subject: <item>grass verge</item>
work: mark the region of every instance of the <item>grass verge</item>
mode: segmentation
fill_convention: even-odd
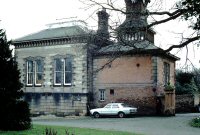
[[[45,135],[45,129],[47,128],[51,128],[53,130],[57,131],[57,135],[65,135],[65,130],[67,129],[70,133],[74,133],[76,135],[142,135],[140,134],[131,133],[127,132],[113,131],[100,130],[84,128],[74,128],[70,127],[56,126],[51,126],[37,125],[33,125],[33,126],[30,130],[20,131],[0,131],[0,134],[3,135]]]

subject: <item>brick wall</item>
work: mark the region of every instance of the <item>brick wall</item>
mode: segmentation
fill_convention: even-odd
[[[174,84],[174,77],[175,67],[174,62],[169,60],[158,57],[147,55],[136,55],[132,56],[124,56],[117,59],[105,68],[97,73],[94,78],[93,82],[94,86],[95,106],[101,107],[110,102],[123,102],[128,103],[139,108],[138,110],[138,114],[156,114],[156,99],[161,96],[164,98],[165,93],[164,92],[164,70],[163,72],[164,67],[163,63],[167,61],[170,65],[170,80],[171,84]],[[94,60],[94,71],[109,61],[109,58],[101,57]],[[174,100],[170,101],[170,107],[163,99],[162,104],[163,113],[165,108],[166,103],[168,108],[172,108],[174,111]],[[105,90],[105,100],[100,102],[99,98],[100,94],[99,91],[101,89]],[[114,90],[114,94],[111,94],[110,90]]]
[[[139,114],[151,114],[155,113],[155,96],[153,90],[152,58],[151,56],[147,56],[143,55],[145,56],[138,56],[132,57],[127,56],[121,57],[117,59],[109,66],[98,72],[94,78],[94,84],[95,105],[101,107],[110,102],[124,102],[132,105],[139,108],[138,111]],[[96,70],[106,63],[108,59],[104,58],[95,59],[94,66]],[[104,89],[105,91],[105,101],[99,101],[99,89]],[[114,90],[114,94],[110,94],[110,90]]]

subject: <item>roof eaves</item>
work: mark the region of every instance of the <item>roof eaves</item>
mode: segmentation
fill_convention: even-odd
[[[102,52],[98,53],[93,56],[99,57],[97,56],[107,56],[111,54],[115,55],[113,54],[117,53],[116,54],[126,55],[130,55],[145,54],[149,54],[155,56],[162,56],[175,60],[175,61],[180,60],[180,58],[175,56],[176,55],[169,54],[171,53],[167,53],[162,49],[159,48],[155,49],[147,49],[149,50],[141,49],[134,49],[126,52],[122,51],[118,51]]]

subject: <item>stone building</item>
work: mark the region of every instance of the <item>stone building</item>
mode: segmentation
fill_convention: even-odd
[[[156,109],[163,113],[174,114],[175,104],[175,97],[174,92],[165,92],[163,87],[169,83],[173,85],[175,81],[175,61],[179,59],[154,45],[154,36],[155,32],[151,29],[143,29],[147,24],[147,17],[140,13],[145,12],[149,0],[125,0],[126,8],[127,12],[125,21],[116,29],[118,39],[116,42],[109,40],[108,21],[109,14],[104,9],[98,12],[98,28],[97,32],[90,31],[86,28],[76,24],[72,26],[46,29],[37,33],[32,34],[16,40],[13,43],[16,49],[16,57],[21,73],[21,80],[24,84],[25,100],[29,101],[32,113],[51,113],[64,115],[77,114],[86,114],[88,107],[100,107],[110,102],[125,102],[133,105],[139,108],[137,113],[144,114],[154,114]]]
[[[25,100],[29,101],[31,108],[31,113],[58,113],[63,114],[86,113],[87,95],[88,91],[87,78],[87,49],[85,49],[87,44],[87,36],[90,32],[88,30],[78,25],[72,26],[46,29],[36,33],[21,38],[14,41],[16,57],[19,67],[21,71],[21,81],[24,84]]]

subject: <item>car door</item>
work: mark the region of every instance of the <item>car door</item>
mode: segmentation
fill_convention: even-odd
[[[113,104],[112,107],[111,111],[111,115],[117,115],[119,111],[119,105],[117,104]]]
[[[106,105],[102,110],[101,113],[103,115],[110,115],[111,113],[111,106],[112,108],[111,104]]]

